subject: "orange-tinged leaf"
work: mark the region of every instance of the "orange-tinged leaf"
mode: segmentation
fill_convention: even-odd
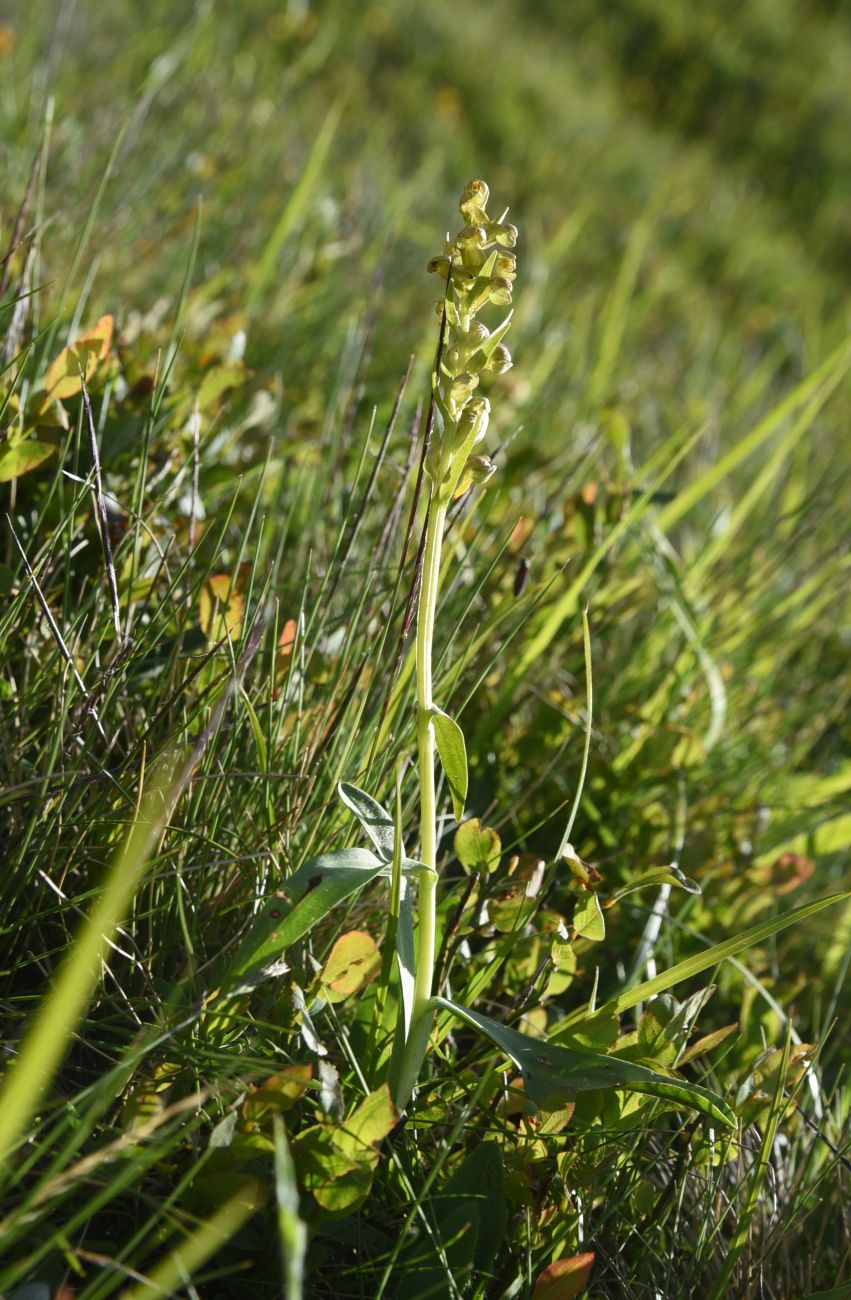
[[[320,977],[320,982],[337,994],[347,996],[361,989],[376,976],[380,968],[381,960],[379,949],[373,937],[365,931],[354,930],[341,936],[333,946]]]
[[[290,618],[285,623],[279,636],[275,657],[275,671],[277,677],[288,670],[292,657],[296,640],[297,624],[296,619]]]
[[[286,1068],[267,1080],[247,1097],[242,1106],[242,1116],[247,1124],[258,1124],[269,1116],[287,1111],[296,1103],[309,1086],[312,1076],[312,1066],[308,1064],[296,1064]]]
[[[588,1252],[555,1261],[544,1269],[536,1281],[531,1300],[571,1300],[580,1295],[587,1285],[595,1258],[595,1252]]]
[[[50,365],[44,378],[44,388],[52,401],[73,396],[82,390],[80,372],[83,371],[87,383],[97,367],[108,356],[113,334],[113,316],[107,315],[101,318],[93,328],[81,334],[73,345],[66,347]]]
[[[713,1050],[731,1034],[738,1029],[738,1022],[734,1022],[722,1028],[704,1035],[690,1046],[679,1058],[677,1064],[678,1068],[690,1061]]]
[[[211,577],[203,585],[199,601],[199,616],[201,629],[209,642],[219,642],[229,638],[235,641],[241,636],[244,616],[244,598],[237,590],[230,575],[220,574]]]

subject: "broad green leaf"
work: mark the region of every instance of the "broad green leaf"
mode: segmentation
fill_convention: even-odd
[[[834,904],[851,898],[851,890],[821,899],[760,923],[721,943],[714,945],[674,966],[669,970],[618,995],[590,1016],[569,1017],[570,1031],[574,1031],[578,1023],[587,1024],[590,1020],[611,1018],[656,995],[719,964],[725,960]]]
[[[459,725],[443,711],[435,709],[432,716],[437,748],[450,790],[455,818],[459,823],[463,817],[468,788],[468,769],[466,749],[463,733]]]
[[[438,1210],[442,1236],[446,1240],[444,1228],[446,1213],[450,1210],[477,1205],[479,1213],[479,1231],[475,1254],[477,1268],[486,1269],[499,1252],[508,1219],[508,1211],[505,1198],[502,1151],[499,1142],[492,1138],[481,1142],[454,1170],[436,1194],[435,1203]]]
[[[367,931],[353,930],[339,937],[333,946],[320,975],[320,983],[342,997],[348,996],[366,986],[377,975],[381,962],[380,953],[375,940]]]
[[[724,1101],[701,1087],[661,1075],[642,1065],[613,1056],[564,1048],[546,1040],[539,1040],[505,1027],[486,1017],[443,998],[435,998],[436,1005],[448,1010],[478,1030],[511,1059],[522,1075],[526,1092],[532,1101],[542,1109],[551,1110],[572,1099],[580,1092],[614,1088],[645,1094],[697,1110],[719,1123],[736,1127],[735,1115]]]
[[[454,848],[459,861],[468,871],[485,874],[494,872],[499,866],[501,854],[501,841],[497,832],[491,828],[483,826],[478,818],[470,818],[459,827],[454,838]]]
[[[587,1286],[595,1259],[595,1252],[587,1252],[554,1261],[544,1269],[537,1279],[532,1294],[532,1300],[575,1300]]]
[[[287,880],[280,892],[265,901],[232,959],[222,963],[221,974],[211,976],[211,982],[220,986],[223,992],[233,992],[236,987],[259,976],[265,968],[279,960],[288,947],[302,937],[337,904],[374,879],[385,869],[385,864],[371,851],[359,847],[321,855],[308,861]]]
[[[338,786],[338,794],[342,801],[355,815],[378,851],[385,868],[380,874],[390,876],[390,867],[393,857],[395,834],[393,820],[388,811],[366,792],[347,782],[340,782]],[[401,864],[402,874],[419,876],[423,872],[428,872],[433,870],[420,861],[403,855]]]
[[[240,361],[229,361],[209,369],[201,381],[196,398],[198,409],[204,411],[215,409],[223,395],[229,390],[244,384],[249,373]]]
[[[300,1174],[307,1189],[329,1214],[338,1215],[353,1213],[365,1200],[371,1188],[373,1173],[379,1159],[378,1145],[397,1123],[400,1115],[391,1098],[388,1087],[384,1084],[366,1098],[348,1118],[335,1125],[325,1124],[305,1130],[291,1143]]]
[[[605,937],[605,922],[599,900],[596,894],[590,893],[578,901],[573,916],[573,926],[578,936],[593,942],[601,942]]]
[[[14,443],[8,443],[0,449],[0,483],[8,482],[25,474],[36,468],[58,450],[53,443],[30,439]]]

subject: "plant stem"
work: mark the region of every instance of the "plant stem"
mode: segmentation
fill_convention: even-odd
[[[441,550],[447,507],[433,497],[428,514],[422,573],[417,612],[416,658],[417,674],[417,734],[420,795],[420,854],[422,862],[431,870],[420,875],[418,901],[418,942],[412,1023],[403,1058],[397,1092],[397,1105],[405,1105],[416,1082],[425,1055],[432,1011],[430,1003],[435,959],[436,913],[436,855],[437,847],[435,769],[435,740],[432,716],[433,700],[432,662],[434,627],[439,585]]]

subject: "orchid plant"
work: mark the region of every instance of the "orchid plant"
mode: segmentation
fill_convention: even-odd
[[[445,282],[438,308],[439,329],[423,455],[426,489],[416,621],[416,739],[420,821],[418,858],[406,855],[402,837],[401,769],[397,774],[393,814],[366,791],[344,781],[339,787],[340,799],[357,818],[373,847],[345,849],[311,858],[286,880],[284,889],[261,907],[247,936],[222,974],[221,989],[235,993],[245,991],[336,904],[379,877],[389,880],[390,902],[380,994],[375,998],[376,1022],[382,1018],[394,955],[398,971],[398,1011],[392,1051],[374,1055],[377,1072],[384,1073],[399,1111],[408,1106],[423,1072],[436,1012],[445,1011],[485,1036],[517,1069],[529,1101],[547,1110],[563,1104],[580,1092],[614,1088],[646,1094],[701,1111],[725,1126],[736,1123],[728,1105],[703,1088],[623,1057],[587,1049],[595,1034],[581,1032],[611,1012],[592,1005],[574,1021],[568,1039],[555,1042],[518,1032],[443,996],[434,985],[439,887],[437,761],[442,765],[456,821],[462,822],[468,786],[467,754],[462,728],[434,700],[433,652],[447,514],[454,499],[490,480],[496,468],[483,449],[491,408],[481,389],[483,381],[512,367],[512,359],[504,340],[513,319],[510,309],[492,329],[480,317],[494,307],[510,307],[516,272],[517,229],[505,219],[488,215],[489,189],[482,180],[467,183],[459,201],[464,227],[427,266]],[[561,861],[571,846],[562,844]]]

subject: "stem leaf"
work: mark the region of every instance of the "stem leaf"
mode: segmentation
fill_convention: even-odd
[[[354,814],[384,860],[388,862],[392,860],[395,836],[393,819],[389,812],[365,791],[348,782],[339,782],[338,793],[341,800]]]
[[[279,961],[288,947],[302,937],[336,905],[386,871],[386,863],[370,851],[359,847],[321,855],[307,861],[285,881],[281,891],[265,900],[234,956],[219,975],[211,977],[223,992],[233,993],[237,986],[252,985],[267,967]]]
[[[724,1101],[707,1090],[679,1079],[659,1074],[647,1067],[615,1056],[570,1049],[520,1033],[445,998],[434,999],[436,1005],[451,1012],[479,1031],[511,1059],[522,1075],[526,1093],[535,1104],[546,1110],[555,1109],[581,1092],[612,1088],[645,1094],[699,1111],[719,1123],[735,1128],[736,1116]]]
[[[443,711],[435,708],[432,715],[437,748],[450,790],[455,818],[458,823],[462,821],[468,789],[468,769],[466,749],[463,733],[458,723]]]

